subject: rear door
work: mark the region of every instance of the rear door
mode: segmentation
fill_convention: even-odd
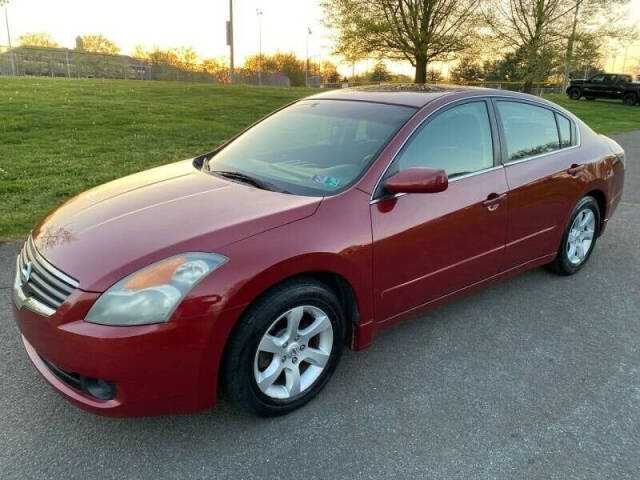
[[[615,84],[614,98],[621,98],[626,90],[627,85],[631,80],[630,76],[624,75],[618,75]]]
[[[495,99],[494,104],[500,128],[504,163],[509,190],[507,240],[505,254],[505,268],[510,269],[549,255],[555,255],[561,238],[567,217],[581,191],[579,180],[583,166],[575,164],[576,129],[572,121],[560,113],[541,105],[512,99]]]
[[[498,160],[499,143],[493,127],[495,121],[488,100],[475,100],[456,104],[434,114],[413,134],[400,151],[383,177],[371,203],[374,262],[374,287],[376,320],[383,321],[491,276],[497,273],[502,263],[506,236],[506,221],[507,186],[503,167]],[[389,195],[384,192],[384,179],[403,169],[417,166],[445,169],[450,179],[447,190],[437,193],[416,193]]]
[[[619,85],[617,81],[618,79],[618,75],[609,74],[604,76],[605,77],[602,89],[604,97],[609,98],[619,98],[618,88],[619,90]]]

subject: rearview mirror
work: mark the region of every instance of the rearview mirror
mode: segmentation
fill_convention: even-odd
[[[443,191],[448,187],[448,178],[445,170],[419,167],[411,167],[403,170],[393,175],[386,180],[385,187],[388,192],[393,194],[400,193],[435,193]]]

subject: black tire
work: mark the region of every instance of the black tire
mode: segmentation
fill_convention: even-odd
[[[302,406],[315,397],[326,384],[335,370],[342,354],[346,329],[344,315],[338,299],[335,294],[322,283],[310,278],[297,278],[275,287],[250,306],[235,328],[226,348],[223,366],[223,381],[228,393],[235,404],[252,413],[262,416],[276,416],[288,413]],[[316,307],[324,312],[329,318],[333,331],[333,342],[329,357],[323,371],[308,388],[290,399],[276,399],[265,394],[258,386],[254,373],[254,363],[259,343],[275,322],[284,313],[300,305]],[[301,359],[299,369],[304,365]]]
[[[569,218],[557,255],[553,262],[547,265],[547,268],[555,273],[566,276],[575,274],[586,264],[592,253],[595,247],[600,227],[600,209],[597,201],[592,196],[585,196],[578,202]],[[595,217],[595,230],[592,242],[583,260],[577,265],[571,262],[568,255],[568,243],[570,231],[574,221],[578,215],[586,209],[591,210]]]
[[[636,104],[638,100],[637,97],[638,96],[634,93],[626,93],[623,98],[623,102],[625,105],[632,106]]]
[[[575,88],[570,88],[567,93],[571,100],[578,100],[581,98],[582,94],[582,93],[579,88],[577,88],[573,87]]]
[[[586,96],[588,97],[584,97],[589,101],[593,101],[597,99],[596,98],[592,96]]]

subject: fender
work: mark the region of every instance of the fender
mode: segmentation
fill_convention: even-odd
[[[356,265],[343,257],[332,253],[318,253],[301,255],[276,263],[248,280],[231,292],[223,311],[216,314],[215,327],[211,329],[199,375],[200,392],[198,400],[198,409],[208,408],[216,404],[217,386],[210,378],[219,378],[219,371],[223,360],[225,347],[233,329],[249,305],[272,287],[289,278],[306,274],[328,273],[339,276],[349,284],[354,294],[360,320],[358,324],[353,326],[352,348],[357,351],[370,345],[373,332],[371,286],[370,282],[364,282],[359,273]]]
[[[216,292],[220,299],[211,313],[214,324],[210,331],[200,372],[200,390],[199,405],[203,407],[212,405],[215,401],[217,387],[209,379],[216,378],[223,358],[225,345],[235,326],[248,306],[270,288],[289,278],[306,274],[328,273],[340,277],[350,286],[355,298],[359,322],[353,329],[352,349],[357,350],[367,347],[371,342],[373,331],[372,252],[368,194],[357,190],[351,190],[341,195],[354,195],[354,201],[342,202],[334,201],[338,196],[325,199],[314,215],[253,236],[219,249],[219,253],[228,257],[230,261],[198,285],[193,292],[196,298],[200,292]]]

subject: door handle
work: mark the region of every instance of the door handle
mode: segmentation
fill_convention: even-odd
[[[572,164],[570,168],[567,171],[568,175],[575,176],[581,172],[586,168],[586,165],[582,164],[580,165],[576,164]]]
[[[487,199],[482,202],[482,205],[486,207],[490,211],[494,211],[498,208],[501,201],[506,197],[506,193],[500,194],[492,193],[488,195]]]

